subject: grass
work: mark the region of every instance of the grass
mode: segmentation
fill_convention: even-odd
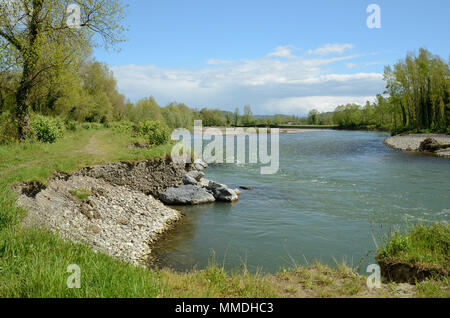
[[[10,186],[16,183],[36,180],[45,183],[47,178],[57,171],[72,172],[82,167],[114,161],[148,159],[165,156],[172,148],[169,144],[149,149],[127,149],[127,146],[137,140],[125,134],[115,133],[109,129],[99,130],[81,130],[70,134],[55,144],[25,143],[6,146],[0,146],[0,226],[0,297],[152,297],[161,294],[158,275],[141,268],[115,260],[106,255],[95,253],[85,246],[64,241],[55,234],[39,229],[25,229],[20,226],[20,218],[27,212],[16,205],[16,195]],[[78,264],[82,269],[82,279],[84,288],[77,290],[67,289],[66,282],[68,275],[67,266],[71,264]],[[71,193],[82,200],[87,199],[88,193],[78,188]]]
[[[69,190],[70,193],[76,198],[80,201],[84,202],[88,201],[90,195],[92,195],[92,192],[86,189],[79,189],[77,190]]]
[[[444,222],[431,225],[426,225],[420,224],[413,227],[407,231],[395,231],[387,238],[382,246],[378,249],[377,256],[377,260],[389,263],[394,263],[408,264],[424,270],[433,270],[448,275],[450,272],[450,228],[448,222]]]
[[[166,269],[160,270],[151,270],[119,261],[101,253],[95,253],[85,245],[63,240],[56,234],[46,230],[34,228],[23,228],[19,222],[26,212],[16,205],[16,195],[10,185],[33,180],[44,182],[56,171],[71,172],[85,166],[115,161],[148,159],[165,156],[171,149],[171,144],[147,149],[128,149],[127,146],[137,140],[125,134],[115,133],[110,129],[91,129],[74,132],[54,144],[31,144],[27,143],[0,147],[0,246],[0,297],[32,297],[36,298],[95,297],[107,298],[122,297],[242,297],[246,298],[259,297],[402,297],[409,296],[432,297],[449,297],[447,278],[422,282],[416,286],[401,286],[394,284],[383,284],[382,289],[370,290],[365,285],[366,278],[357,274],[347,266],[341,265],[333,268],[318,263],[308,267],[297,267],[271,275],[249,272],[244,268],[229,272],[212,260],[206,269],[181,273]],[[70,264],[77,264],[81,271],[81,289],[71,289],[67,287],[67,280],[71,274],[66,271]],[[71,194],[82,201],[90,194],[82,189],[74,189]]]
[[[428,279],[422,282],[416,284],[417,291],[416,292],[416,297],[425,298],[450,298],[450,280],[448,276],[447,277],[443,277],[431,279]]]

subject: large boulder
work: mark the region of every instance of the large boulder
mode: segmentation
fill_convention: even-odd
[[[440,145],[439,142],[435,139],[431,137],[430,137],[428,138],[427,138],[423,141],[421,143],[418,149],[419,151],[424,152],[432,152],[437,151]]]
[[[215,198],[212,194],[205,189],[201,187],[194,185],[185,185],[175,188],[169,188],[160,195],[160,199],[165,203],[171,205],[195,205],[214,202]]]
[[[235,190],[233,190],[229,189],[226,185],[221,184],[214,181],[209,181],[209,183],[207,187],[206,188],[213,193],[214,196],[216,200],[226,202],[233,202],[238,201],[239,197]]]

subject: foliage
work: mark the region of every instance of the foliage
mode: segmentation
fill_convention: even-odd
[[[5,144],[9,144],[14,143],[17,137],[17,128],[11,121],[9,112],[3,112],[5,113],[0,113],[0,145]]]
[[[65,125],[66,130],[72,131],[73,132],[77,130],[79,125],[78,124],[76,121],[68,119],[66,119],[64,123]]]
[[[172,129],[181,128],[186,128],[191,129],[195,120],[197,116],[194,111],[184,104],[182,103],[177,103],[173,102],[175,103],[171,103],[162,109],[162,114],[164,118],[165,123]]]
[[[32,133],[35,135],[38,141],[46,143],[54,143],[58,139],[63,137],[65,129],[65,124],[60,119],[56,118],[52,118],[39,115],[33,118],[31,122]]]
[[[136,123],[143,121],[149,120],[158,121],[162,121],[163,119],[162,111],[160,107],[157,103],[153,96],[142,99],[138,101],[134,107],[133,107],[127,117],[132,121]]]
[[[81,126],[83,129],[88,130],[99,130],[104,128],[104,125],[97,123],[82,123]]]
[[[159,121],[145,120],[147,121],[140,122],[136,129],[136,135],[146,138],[150,145],[160,145],[166,143],[170,140],[170,135],[169,128],[163,123]]]
[[[183,273],[166,270],[151,270],[119,261],[102,253],[94,252],[87,246],[62,239],[55,233],[30,227],[26,228],[18,224],[25,212],[17,206],[17,196],[10,185],[31,180],[38,180],[43,182],[57,171],[70,173],[82,167],[123,160],[142,160],[165,156],[173,149],[169,144],[149,149],[126,149],[133,140],[129,134],[105,130],[78,130],[53,144],[33,143],[18,143],[8,146],[0,146],[1,163],[0,168],[0,249],[0,297],[102,298],[123,297],[337,297],[393,297],[410,296],[433,297],[449,297],[448,280],[437,281],[431,280],[412,286],[400,286],[383,284],[381,289],[368,290],[364,278],[343,265],[333,268],[319,264],[283,270],[273,275],[247,272],[246,268],[228,272],[213,262],[206,268]],[[68,289],[66,283],[68,277],[67,268],[71,264],[78,264],[82,270],[81,289]],[[100,151],[93,153],[89,150],[89,144],[95,144]]]
[[[256,122],[253,116],[252,110],[250,105],[245,105],[244,108],[244,113],[241,119],[242,125],[247,127],[249,126],[253,126],[257,123]]]
[[[84,189],[76,189],[74,190],[69,190],[69,191],[73,196],[79,200],[84,202],[88,201],[90,195],[91,197],[92,193],[90,190]]]
[[[389,261],[389,262],[410,264],[418,266],[422,268],[433,269],[433,268],[444,269],[448,272],[450,270],[449,266],[450,262],[450,228],[448,222],[438,223],[429,226],[421,224],[415,226],[407,232],[394,231],[385,241],[383,245],[379,249],[377,255],[377,260]]]
[[[133,123],[130,121],[126,120],[122,120],[122,121],[111,123],[110,126],[114,132],[121,133],[132,133],[134,130],[134,123]]]
[[[421,132],[448,132],[450,125],[450,74],[449,63],[421,48],[418,56],[412,53],[408,54],[404,60],[392,66],[385,66],[384,78],[386,82],[386,90],[383,95],[379,94],[373,103],[367,102],[364,107],[354,104],[341,105],[336,108],[333,117],[334,123],[344,128],[361,128],[374,127],[384,130],[391,130],[394,134],[408,131]]]
[[[55,80],[60,83],[59,77],[66,75],[65,69],[79,64],[81,57],[85,56],[94,44],[100,44],[96,39],[100,38],[105,46],[111,46],[123,40],[122,34],[125,29],[119,25],[124,17],[124,8],[119,0],[104,1],[100,0],[80,0],[76,2],[80,10],[80,23],[76,28],[69,25],[69,16],[73,13],[68,10],[68,5],[72,2],[65,0],[11,0],[0,2],[0,69],[5,69],[9,75],[13,74],[17,78],[9,89],[13,92],[15,103],[12,114],[18,126],[19,137],[23,140],[29,129],[31,108],[30,99],[40,98],[40,91],[46,87],[41,81],[48,83]],[[49,102],[53,104],[56,96],[51,93]]]
[[[227,121],[222,111],[218,110],[212,110],[204,108],[200,111],[200,113],[199,114],[204,126],[218,126],[216,127],[226,126]]]

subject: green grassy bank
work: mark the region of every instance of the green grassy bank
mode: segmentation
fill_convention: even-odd
[[[366,285],[366,277],[357,274],[347,266],[340,265],[333,268],[320,264],[283,270],[273,275],[252,274],[244,268],[229,273],[212,261],[208,268],[186,273],[179,273],[168,270],[150,270],[125,263],[103,254],[94,252],[86,246],[62,240],[58,235],[42,229],[25,229],[20,224],[21,217],[27,213],[16,205],[16,196],[10,185],[21,182],[35,180],[44,181],[56,171],[71,172],[85,166],[115,161],[149,159],[166,155],[171,149],[170,144],[148,149],[130,149],[126,147],[137,140],[125,134],[115,133],[111,129],[81,130],[69,134],[54,144],[26,143],[0,147],[0,297],[449,297],[448,281],[444,278],[431,279],[421,283],[407,285],[391,283],[383,284],[381,289],[369,290]],[[68,289],[66,283],[68,278],[67,267],[75,263],[81,268],[81,289]],[[421,255],[419,245],[413,254]],[[438,256],[437,262],[443,262]]]

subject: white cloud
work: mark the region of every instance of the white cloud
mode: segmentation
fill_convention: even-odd
[[[211,59],[207,60],[207,62],[208,65],[213,65],[228,64],[232,64],[235,62],[232,60],[215,59]]]
[[[295,56],[289,48],[285,50],[280,47],[273,52],[261,58],[252,60],[209,60],[204,68],[196,69],[183,69],[167,68],[151,65],[128,65],[111,67],[118,81],[119,89],[133,100],[152,95],[163,105],[173,101],[183,102],[192,107],[207,107],[233,110],[246,104],[250,104],[255,114],[293,113],[304,115],[312,108],[317,108],[323,111],[333,110],[337,105],[348,102],[363,102],[381,91],[384,87],[381,73],[370,73],[341,74],[330,71],[336,63],[349,63],[362,55],[351,55],[332,57]],[[281,60],[273,57],[284,57]]]
[[[267,56],[270,57],[274,57],[289,58],[294,57],[292,54],[292,50],[295,48],[291,45],[287,45],[289,46],[278,46],[275,50],[275,51],[268,54]]]
[[[360,64],[354,63],[348,63],[347,62],[346,67],[350,69],[360,66],[361,67],[367,67],[375,65],[381,65],[384,63],[373,61],[375,62],[358,63]]]
[[[308,53],[314,55],[318,55],[323,56],[333,54],[342,54],[346,52],[348,50],[350,50],[354,48],[354,44],[342,44],[336,43],[334,44],[327,44],[318,48],[314,50],[309,50]]]
[[[354,103],[364,105],[368,101],[374,102],[376,98],[373,96],[307,96],[305,97],[294,97],[278,99],[274,99],[267,101],[263,108],[268,112],[275,110],[279,110],[280,113],[286,113],[295,114],[299,113],[304,114],[313,108],[323,112],[334,110],[336,106],[349,103]]]

